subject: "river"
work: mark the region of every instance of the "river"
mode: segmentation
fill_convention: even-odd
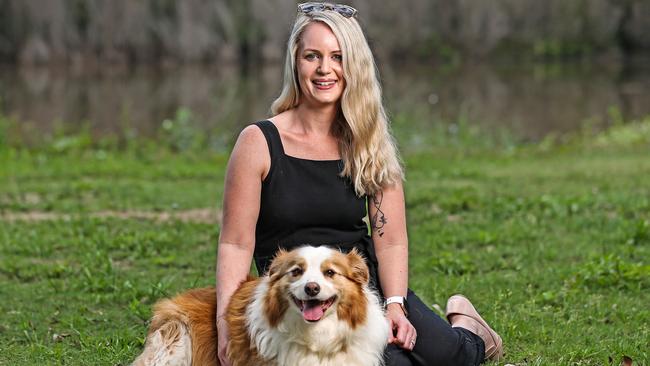
[[[604,128],[613,123],[612,111],[616,111],[627,121],[650,114],[650,63],[646,58],[611,64],[580,62],[565,64],[471,63],[455,66],[408,62],[397,64],[379,64],[386,105],[402,146],[416,148],[427,143],[420,138],[427,131],[443,124],[451,128],[478,126],[482,131],[506,133],[518,141],[537,141],[550,134],[561,135],[578,131],[587,127],[596,130]],[[180,109],[188,111],[194,128],[216,131],[223,136],[221,148],[225,149],[242,126],[268,116],[268,107],[280,90],[281,64],[255,65],[245,70],[232,65],[140,67],[129,69],[102,68],[94,70],[0,67],[0,104],[3,114],[19,122],[12,133],[24,143],[37,144],[57,133],[75,133],[85,128],[94,136],[132,136],[156,137],[166,119],[174,119]]]

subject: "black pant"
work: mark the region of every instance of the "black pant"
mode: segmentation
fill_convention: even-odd
[[[386,350],[385,357],[386,366],[453,366],[478,365],[483,362],[485,355],[485,348],[483,340],[477,335],[463,328],[453,328],[444,320],[426,306],[410,289],[407,296],[409,319],[417,332],[417,341],[413,351],[404,350],[395,345],[389,345]]]

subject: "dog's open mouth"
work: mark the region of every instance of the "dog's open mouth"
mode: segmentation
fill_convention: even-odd
[[[298,307],[302,313],[304,320],[311,322],[316,322],[320,320],[323,316],[326,310],[333,304],[336,299],[336,296],[332,296],[332,297],[324,301],[316,300],[301,300],[292,295],[292,297],[294,302]]]

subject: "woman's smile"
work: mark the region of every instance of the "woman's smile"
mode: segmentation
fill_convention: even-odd
[[[328,90],[332,89],[335,85],[337,81],[338,80],[326,79],[318,79],[313,81],[317,89],[322,90]]]

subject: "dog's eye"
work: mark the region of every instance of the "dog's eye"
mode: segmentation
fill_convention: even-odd
[[[325,276],[329,277],[333,277],[336,273],[334,270],[330,269],[329,269],[324,272]]]
[[[291,271],[291,275],[295,277],[300,276],[303,272],[304,271],[300,268],[296,268]]]

